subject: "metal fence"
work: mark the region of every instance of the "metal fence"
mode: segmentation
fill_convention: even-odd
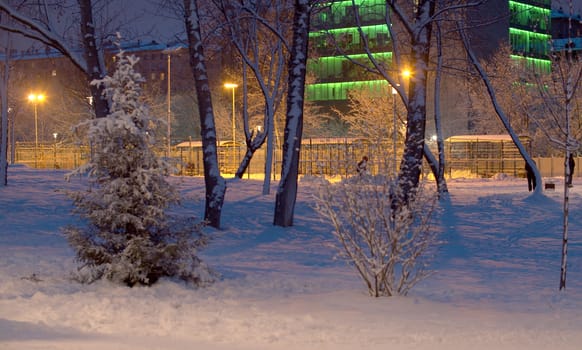
[[[401,154],[394,156],[392,144],[375,144],[363,142],[355,142],[349,139],[338,139],[325,143],[320,139],[306,139],[302,145],[298,172],[303,175],[350,176],[356,174],[356,164],[365,154],[369,159],[368,171],[372,174],[395,171],[394,165],[399,166]],[[53,144],[39,144],[35,154],[34,143],[16,143],[14,163],[16,163],[38,168],[73,169],[85,163],[90,158],[90,147],[81,145]],[[469,158],[451,157],[447,155],[446,174],[453,179],[457,172],[478,177],[491,177],[499,172],[518,177],[525,177],[525,163],[522,158],[513,156],[508,158],[481,158],[473,156]],[[178,174],[189,176],[200,176],[204,175],[203,164],[203,154],[201,146],[173,148],[171,158],[176,167]],[[223,174],[234,174],[247,150],[245,146],[219,146],[217,155],[220,169]],[[543,177],[556,177],[564,175],[564,159],[560,157],[552,157],[544,158],[534,158]],[[255,152],[244,175],[261,175],[265,173],[266,152],[264,147]],[[281,171],[281,149],[275,149],[272,158],[272,176],[276,180]],[[582,176],[582,164],[579,157],[575,157],[576,165],[574,176]],[[160,156],[165,156],[165,151],[159,150]]]
[[[73,169],[85,163],[90,156],[89,151],[89,147],[81,145],[74,145],[54,143],[50,144],[40,143],[35,147],[34,143],[16,143],[14,151],[14,163],[23,164],[33,168],[40,168],[69,169]]]

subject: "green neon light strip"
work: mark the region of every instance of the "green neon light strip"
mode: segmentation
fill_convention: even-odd
[[[349,85],[358,86],[379,84],[386,85],[388,84],[388,82],[384,80],[370,80],[366,81],[353,81],[347,82],[325,83],[321,83],[309,84],[309,86],[320,87],[326,86],[333,87],[343,87]]]
[[[347,0],[343,1],[335,1],[327,2],[323,3],[324,6],[329,5],[331,4],[332,8],[337,6],[338,7],[351,7],[352,5],[352,1],[350,0]],[[356,0],[355,2],[357,6],[363,5],[367,6],[384,4],[386,0]]]
[[[510,34],[515,34],[515,35],[532,37],[536,38],[540,40],[548,40],[552,39],[550,34],[536,33],[538,32],[528,31],[524,30],[515,28],[510,28]]]
[[[538,69],[541,72],[546,73],[550,73],[551,71],[551,61],[549,60],[527,57],[516,55],[510,55],[511,59],[518,61],[525,61],[526,68],[527,67],[533,67],[534,69]]]
[[[312,59],[312,61],[322,61],[321,64],[325,64],[329,61],[337,60],[342,61],[349,59],[358,60],[368,60],[368,54],[350,54],[352,55],[347,55],[347,59],[345,55],[337,56],[331,56],[321,57],[317,59]],[[392,52],[381,52],[379,53],[374,53],[371,55],[375,58],[382,60],[382,59],[391,60],[392,58]],[[316,62],[315,64],[319,64],[320,62]]]
[[[551,0],[546,0],[545,7],[538,6],[544,1],[535,1],[535,4],[531,3],[527,3],[516,1],[514,1],[510,0],[509,3],[518,6],[526,6],[530,8],[542,9],[543,10],[548,10],[548,15],[551,11]]]
[[[540,13],[548,16],[552,13],[550,7],[545,8],[543,7],[537,6],[533,4],[526,4],[519,2],[513,1],[509,1],[510,7],[512,5],[520,9],[520,11],[527,11]]]
[[[389,85],[385,80],[372,80],[370,81],[355,81],[351,82],[329,83],[311,84],[306,86],[307,99],[310,101],[320,101],[343,100],[347,100],[348,92],[350,90],[361,89],[365,88],[377,92],[386,92]]]
[[[513,59],[523,59],[525,60],[532,61],[537,64],[545,64],[550,65],[551,63],[551,61],[547,59],[543,59],[528,57],[526,57],[518,55],[511,55],[509,56]]]
[[[350,27],[348,28],[343,28],[324,30],[309,33],[309,37],[315,37],[327,35],[328,33],[335,34],[353,33],[357,35],[358,33],[358,27]],[[374,30],[379,33],[388,33],[388,29],[387,29],[386,25],[374,25],[370,26],[362,26],[362,32],[367,33]]]
[[[359,6],[360,14],[364,14],[371,11],[369,10],[375,7],[380,7],[381,12],[383,13],[385,9],[385,0],[356,0],[355,3],[358,8]],[[330,6],[331,13],[334,15],[342,15],[346,12],[345,8],[352,8],[353,4],[351,0],[346,1],[338,1],[322,3],[321,6]]]

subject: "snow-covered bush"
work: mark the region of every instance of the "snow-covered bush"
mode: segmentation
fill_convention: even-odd
[[[68,227],[63,230],[82,265],[82,278],[86,283],[102,277],[132,286],[136,284],[151,285],[163,276],[176,277],[197,283],[208,281],[208,270],[197,257],[197,251],[207,243],[202,231],[202,223],[189,219],[170,218],[168,208],[179,203],[178,191],[165,179],[170,171],[170,166],[154,153],[152,147],[158,121],[151,116],[145,104],[140,100],[142,76],[133,69],[138,59],[120,52],[116,58],[116,69],[114,74],[93,84],[104,84],[106,97],[112,102],[109,117],[90,120],[80,124],[77,128],[86,131],[92,150],[91,161],[67,175],[88,175],[90,187],[86,190],[70,193],[77,214],[87,221],[87,227]]]
[[[423,193],[423,185],[419,189],[417,195],[406,206],[393,202],[398,186],[391,178],[379,176],[356,176],[339,183],[329,183],[321,185],[315,199],[316,209],[323,218],[330,220],[334,228],[333,234],[337,240],[339,256],[347,260],[350,265],[354,266],[366,285],[371,296],[383,296],[406,295],[415,284],[430,274],[428,268],[428,253],[437,243],[437,234],[429,228],[436,201],[436,194]]]

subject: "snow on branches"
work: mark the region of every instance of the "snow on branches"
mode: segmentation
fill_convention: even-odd
[[[82,280],[89,282],[104,277],[110,280],[132,286],[136,284],[152,285],[161,277],[177,277],[197,283],[209,280],[208,271],[197,256],[197,250],[207,243],[201,231],[202,224],[191,219],[172,218],[166,213],[169,206],[179,204],[179,192],[165,179],[171,170],[168,164],[157,156],[152,149],[156,128],[159,122],[151,116],[147,107],[141,100],[141,84],[144,80],[134,67],[138,60],[133,56],[126,56],[121,49],[116,58],[116,69],[113,75],[92,83],[103,84],[105,97],[111,101],[111,109],[107,118],[97,118],[83,122],[76,128],[86,130],[92,152],[90,161],[67,176],[88,174],[91,187],[87,190],[70,193],[76,208],[75,212],[88,221],[88,228],[67,227],[64,231],[70,244],[76,251],[78,260],[84,263]]]
[[[330,220],[334,228],[333,234],[336,238],[339,255],[355,268],[367,287],[370,295],[375,297],[384,296],[406,295],[414,285],[430,274],[428,267],[428,252],[437,245],[437,234],[429,228],[437,196],[425,193],[420,186],[416,195],[405,204],[397,202],[397,183],[391,178],[379,176],[356,176],[335,184],[325,183],[321,185],[315,201],[317,210],[323,218]]]

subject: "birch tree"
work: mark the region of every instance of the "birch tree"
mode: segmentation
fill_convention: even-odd
[[[527,164],[533,169],[537,184],[540,184],[540,186],[536,186],[535,191],[536,194],[541,194],[541,188],[541,175],[537,166],[527,151],[514,130],[511,126],[509,119],[498,101],[495,89],[482,65],[480,63],[471,47],[469,39],[464,29],[464,25],[462,21],[460,21],[457,26],[464,46],[468,55],[470,61],[481,78],[487,89],[488,95],[497,115],[516,146]]]
[[[0,129],[0,181],[3,186],[8,185],[8,178],[7,174],[8,168],[8,154],[7,150],[8,146],[8,115],[9,111],[8,100],[8,87],[10,71],[10,53],[12,45],[11,44],[11,38],[10,34],[6,34],[6,40],[4,60],[1,62],[2,67],[0,70],[2,72],[0,79],[1,118]]]
[[[579,53],[573,50],[573,41],[570,35],[572,31],[572,18],[569,17],[569,33],[565,46],[559,47],[553,43],[551,56],[552,68],[551,74],[532,74],[531,80],[536,82],[536,91],[537,103],[523,106],[528,116],[545,135],[552,145],[563,152],[564,158],[563,220],[562,227],[562,241],[559,290],[566,289],[567,260],[569,233],[569,207],[570,187],[568,179],[572,174],[569,164],[570,156],[580,148],[580,137],[582,137],[582,127],[580,123],[580,110],[577,103],[582,96],[581,86],[582,74],[582,58]],[[570,13],[573,13],[572,3],[570,0]]]
[[[183,19],[187,37],[190,61],[190,65],[194,79],[199,111],[203,150],[203,158],[205,185],[206,189],[204,218],[211,227],[220,228],[221,212],[226,191],[226,180],[221,176],[218,164],[216,131],[210,86],[204,51],[204,45],[201,32],[198,0],[183,0]]]
[[[424,142],[426,127],[426,109],[427,79],[429,63],[429,53],[431,45],[432,30],[436,6],[436,2],[427,0],[420,0],[410,8],[404,8],[395,2],[388,4],[394,15],[402,25],[409,38],[410,51],[409,64],[411,68],[411,76],[408,86],[408,99],[404,101],[407,107],[406,135],[404,145],[404,151],[399,170],[399,183],[401,196],[400,200],[405,203],[418,185],[420,177],[425,146]],[[395,84],[390,84],[396,88],[400,96],[404,95],[402,88]]]
[[[441,124],[440,94],[441,82],[443,68],[442,35],[440,22],[436,24],[436,38],[437,60],[434,87],[435,94],[434,103],[434,119],[436,135],[437,135],[438,162],[434,161],[429,161],[432,170],[437,184],[437,192],[441,195],[448,192],[448,187],[445,178],[445,162],[444,141]],[[428,147],[425,144],[425,156],[430,159],[431,153],[427,152]]]
[[[263,194],[270,194],[270,181],[272,169],[272,157],[274,149],[274,120],[277,109],[282,103],[285,84],[288,53],[286,48],[287,44],[285,39],[290,28],[286,19],[291,11],[286,1],[244,1],[237,5],[231,2],[222,2],[222,11],[225,15],[231,41],[243,61],[243,121],[247,150],[235,176],[241,178],[249,164],[254,152],[258,149],[267,141]],[[247,68],[254,77],[264,98],[263,132],[253,133],[249,127],[249,119],[247,105],[248,77]]]
[[[555,125],[555,135],[550,137],[550,141],[564,151],[564,175],[562,243],[560,273],[559,290],[566,289],[567,260],[569,228],[569,191],[570,185],[567,180],[572,174],[572,170],[569,165],[569,160],[573,152],[577,151],[580,146],[578,139],[574,133],[573,113],[575,104],[576,95],[579,94],[580,83],[582,76],[582,62],[572,50],[572,45],[568,45],[566,49],[556,54],[553,66],[554,70],[553,76],[557,76],[560,78],[547,81],[539,91],[546,101],[545,110],[553,121]],[[568,44],[572,43],[571,37]],[[551,89],[545,89],[549,85]]]
[[[288,69],[287,108],[284,134],[281,179],[277,190],[275,202],[274,225],[286,227],[293,225],[294,210],[296,201],[300,151],[303,127],[303,113],[307,60],[310,22],[310,18],[313,7],[317,2],[312,0],[295,0],[295,6],[293,22],[293,36],[290,53]]]

